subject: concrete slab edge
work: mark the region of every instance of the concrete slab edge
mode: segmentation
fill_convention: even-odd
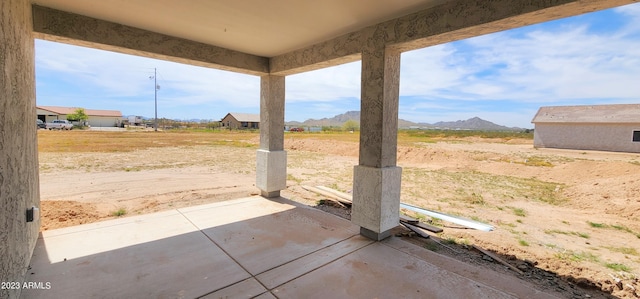
[[[49,238],[69,234],[81,232],[98,229],[102,229],[115,226],[147,221],[150,219],[154,219],[178,215],[180,214],[176,209],[153,213],[113,219],[90,223],[50,230],[42,231],[39,238]]]
[[[546,298],[562,298],[556,294],[544,292],[535,288],[534,286],[527,282],[511,276],[485,269],[480,268],[431,251],[430,251],[393,236],[384,240],[380,243],[417,258],[458,275],[495,289],[501,291],[519,298],[541,299]]]

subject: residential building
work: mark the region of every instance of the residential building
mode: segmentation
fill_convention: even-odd
[[[122,121],[122,112],[115,110],[106,110],[84,109],[85,113],[88,117],[88,125],[94,127],[119,127]],[[67,119],[67,115],[75,113],[78,107],[69,107],[47,106],[36,106],[37,114],[37,118],[45,122],[50,122],[56,119]]]
[[[611,151],[640,153],[640,104],[617,104],[611,105],[558,106],[541,107],[531,122],[535,124],[534,137],[534,147],[541,148],[560,148],[567,149]]]
[[[234,129],[258,129],[260,122],[260,114],[235,113],[229,113],[220,121],[223,128]]]

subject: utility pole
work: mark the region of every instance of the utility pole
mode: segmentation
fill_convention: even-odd
[[[159,86],[157,84],[157,68],[154,68],[154,75],[149,77],[149,79],[154,79],[154,105],[155,111],[154,126],[154,130],[157,131],[158,130],[157,113],[157,91],[159,88]]]
[[[157,92],[158,88],[157,83],[157,70],[158,69],[154,68],[154,103],[155,113],[154,126],[156,133],[158,129],[157,116]]]

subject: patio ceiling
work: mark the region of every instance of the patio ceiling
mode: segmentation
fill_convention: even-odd
[[[352,0],[348,1],[340,0],[306,1],[292,0],[265,1],[261,0],[227,1],[197,0],[182,1],[168,0],[120,0],[98,1],[56,0],[34,0],[34,4],[164,34],[264,57],[273,57],[329,39],[353,31],[436,5],[444,0]]]
[[[257,75],[271,74],[287,75],[358,60],[364,48],[393,46],[401,52],[556,19],[637,2],[639,0],[545,0],[523,1],[504,0],[482,1],[454,0],[336,0],[311,1],[291,0],[246,0],[242,1],[194,0],[180,2],[172,0],[121,0],[99,1],[55,0],[34,0],[34,37],[101,49]]]

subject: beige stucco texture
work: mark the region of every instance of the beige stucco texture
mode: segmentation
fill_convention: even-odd
[[[640,131],[640,125],[628,124],[596,124],[547,123],[543,124],[536,124],[534,136],[534,147],[547,148],[555,148],[587,150],[614,151],[640,153],[640,142],[633,142],[633,131]]]
[[[286,189],[287,156],[284,150],[284,130],[285,84],[285,77],[281,76],[269,76],[261,76],[260,107],[260,148],[257,152],[256,175],[256,185],[260,190],[262,195],[266,197],[275,197],[280,195],[280,190]]]
[[[286,188],[286,172],[287,158],[286,151],[271,151],[259,149],[256,154],[256,185],[262,192],[262,196],[270,197],[279,196],[279,191]]]
[[[16,297],[20,290],[6,287],[5,282],[22,282],[30,260],[39,232],[39,220],[32,222],[26,222],[26,212],[28,208],[39,205],[39,185],[36,128],[33,122],[26,119],[35,120],[35,91],[34,42],[31,36],[31,6],[28,0],[1,0],[0,5],[0,215],[0,282],[3,282],[3,287],[0,291],[0,298],[9,298]]]
[[[354,189],[352,217],[352,221],[363,228],[362,233],[373,239],[381,239],[387,237],[390,229],[398,225],[399,219],[401,169],[396,167],[400,66],[400,52],[380,46],[385,35],[385,31],[378,31],[371,36],[367,43],[367,49],[362,55],[361,110],[361,124],[359,158],[359,165],[354,168]]]
[[[362,166],[355,166],[354,171],[354,182],[352,214],[351,219],[353,223],[371,232],[371,234],[363,233],[373,239],[382,239],[388,236],[387,232],[398,225],[399,221],[400,194],[401,178],[402,169],[399,167],[387,167],[381,168]]]

